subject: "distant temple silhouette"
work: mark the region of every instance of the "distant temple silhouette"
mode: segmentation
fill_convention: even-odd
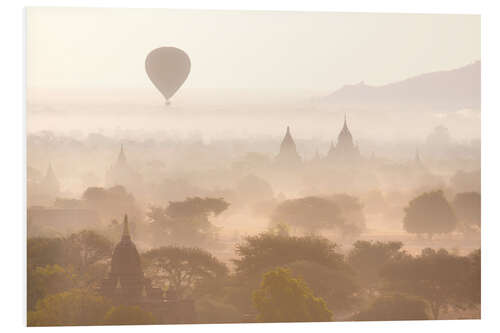
[[[124,151],[123,145],[122,143],[118,157],[114,165],[112,165],[106,173],[106,186],[112,186],[121,185],[127,188],[133,187],[137,183],[139,176],[130,166],[127,161]]]
[[[287,165],[287,166],[300,164],[301,158],[297,152],[296,145],[291,135],[289,126],[287,126],[286,133],[284,137],[280,146],[280,151],[275,160],[278,165]]]
[[[344,123],[342,128],[338,136],[336,147],[332,141],[327,157],[332,160],[341,161],[353,162],[360,158],[360,153],[358,147],[354,144],[352,135],[348,127],[346,115],[344,117]]]
[[[344,124],[338,136],[336,146],[333,141],[332,141],[328,152],[326,158],[322,158],[317,150],[316,153],[312,160],[315,163],[319,163],[329,161],[334,161],[340,164],[358,162],[361,158],[358,146],[354,144],[353,137],[347,125],[347,118],[345,114],[344,119]],[[282,141],[279,153],[275,158],[276,164],[286,166],[291,166],[300,164],[302,160],[297,151],[296,146],[291,134],[289,125],[287,127],[286,134]]]
[[[425,171],[426,169],[425,165],[424,164],[421,159],[420,153],[418,147],[415,152],[415,155],[413,160],[411,164],[412,167],[416,169],[421,171]]]
[[[50,162],[45,175],[45,176],[41,182],[41,190],[45,193],[52,195],[56,195],[59,194],[60,190],[60,185],[58,180],[53,170],[52,165]]]
[[[194,302],[191,300],[181,300],[171,296],[176,293],[172,291],[168,293],[159,288],[152,287],[151,280],[144,277],[144,274],[142,270],[140,256],[134,243],[132,242],[129,230],[127,214],[125,215],[123,225],[123,231],[121,239],[114,249],[111,260],[111,269],[109,275],[102,282],[100,290],[101,295],[110,298],[114,305],[121,305],[138,306],[151,313],[162,323],[192,323],[195,318]]]

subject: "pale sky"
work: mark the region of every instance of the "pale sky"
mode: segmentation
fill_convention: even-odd
[[[60,89],[79,90],[152,89],[144,70],[144,60],[149,51],[160,46],[173,46],[183,49],[191,59],[191,72],[182,89],[226,89],[230,88],[254,90],[267,89],[305,89],[313,91],[332,91],[344,85],[363,81],[367,84],[379,85],[427,72],[460,67],[480,59],[480,15],[376,14],[286,12],[189,11],[158,9],[89,9],[67,8],[30,8],[27,12],[27,87],[46,89],[56,92]]]

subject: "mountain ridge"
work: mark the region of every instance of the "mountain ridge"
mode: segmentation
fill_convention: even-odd
[[[351,85],[346,85],[327,96],[323,97],[322,101],[327,103],[348,106],[363,104],[375,104],[409,106],[451,110],[468,108],[476,109],[481,107],[481,64],[479,60],[470,64],[454,69],[430,72],[421,74],[402,80],[378,86],[367,85],[362,82]]]

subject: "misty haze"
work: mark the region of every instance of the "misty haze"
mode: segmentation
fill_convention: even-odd
[[[28,326],[202,323],[460,319],[480,319],[481,289],[481,86],[480,17],[472,15],[375,14],[202,11],[151,9],[31,8],[27,10],[27,182]]]

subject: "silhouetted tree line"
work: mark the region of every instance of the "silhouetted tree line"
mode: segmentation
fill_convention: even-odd
[[[407,232],[419,235],[428,235],[429,238],[436,234],[446,234],[461,228],[463,233],[479,232],[481,224],[481,197],[479,193],[475,192],[470,192],[458,193],[451,203],[446,199],[442,190],[423,193],[411,200],[405,210],[405,215],[403,223],[404,228]]]
[[[343,236],[357,235],[364,227],[364,213],[358,199],[347,194],[327,197],[308,197],[283,201],[272,210],[270,231],[246,237],[236,245],[232,268],[199,246],[216,241],[218,229],[210,220],[225,211],[230,206],[224,199],[194,197],[172,202],[164,207],[151,207],[148,215],[149,223],[140,226],[160,244],[178,244],[154,248],[141,255],[144,272],[156,286],[181,298],[194,298],[199,323],[266,321],[398,320],[439,319],[443,312],[477,308],[481,303],[480,284],[481,276],[480,249],[462,257],[444,250],[425,249],[416,256],[404,251],[402,242],[357,241],[345,255],[336,243],[317,234],[322,230],[336,230]],[[110,225],[106,235],[87,229],[64,238],[28,238],[28,320],[31,325],[53,325],[150,324],[157,322],[151,314],[139,308],[127,307],[113,307],[109,301],[98,294],[98,285],[107,272],[114,242],[108,239],[122,228],[116,221]],[[462,226],[464,233],[480,229],[480,194],[473,192],[460,193],[449,203],[441,190],[421,194],[409,202],[403,224],[408,232],[431,235],[450,232]],[[93,188],[86,191],[81,200],[57,202],[59,206],[81,205],[83,201],[98,207],[104,202],[134,203],[133,198],[121,187],[107,189]],[[305,236],[291,235],[290,227],[303,229]]]
[[[236,257],[233,261],[234,271],[206,250],[191,247],[169,246],[149,250],[141,255],[144,273],[165,291],[175,291],[178,298],[194,298],[198,322],[242,322],[265,321],[271,322],[292,321],[368,320],[403,320],[436,319],[445,311],[478,307],[481,301],[480,286],[481,270],[479,249],[463,257],[444,250],[424,249],[418,256],[407,253],[400,242],[383,242],[357,241],[345,256],[334,242],[319,236],[294,236],[271,231],[244,238],[236,247]],[[91,231],[83,231],[65,238],[33,238],[28,240],[28,322],[32,325],[60,325],[149,324],[157,323],[151,314],[139,308],[114,307],[97,292],[98,283],[105,275],[112,248],[109,240]]]

